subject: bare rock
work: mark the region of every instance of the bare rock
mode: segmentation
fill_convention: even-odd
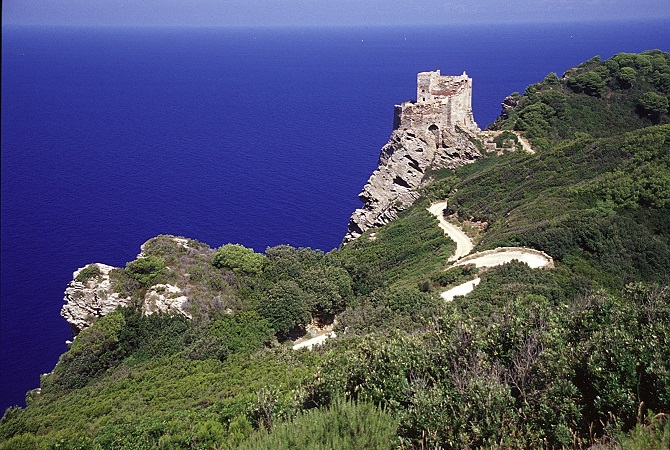
[[[69,322],[74,334],[89,326],[98,318],[110,313],[119,306],[127,306],[130,302],[130,298],[122,297],[117,293],[113,292],[109,273],[115,268],[98,262],[78,269],[73,274],[73,279],[67,286],[64,299],[65,303],[61,310],[61,315]],[[83,280],[79,276],[84,269],[93,265],[99,269],[99,274]]]
[[[115,267],[99,263],[94,263],[78,269],[73,274],[73,279],[67,286],[64,296],[64,304],[61,310],[61,314],[69,323],[74,335],[93,324],[97,319],[110,313],[120,306],[127,306],[131,304],[131,299],[114,292],[113,282],[110,275]],[[189,305],[189,299],[178,286],[167,284],[156,284],[147,289],[142,306],[143,313],[149,315],[157,312],[176,313],[192,318],[186,309]],[[168,236],[177,246],[189,250],[189,240],[180,237]],[[146,258],[145,249],[149,241],[141,246],[141,252],[137,258]]]
[[[186,307],[188,300],[187,296],[181,295],[182,291],[179,287],[168,284],[158,284],[151,287],[144,296],[143,314],[150,315],[156,312],[161,312],[168,313],[173,312],[181,314],[189,318],[193,318],[190,314],[186,312]]]

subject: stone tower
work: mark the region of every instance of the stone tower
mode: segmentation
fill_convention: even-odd
[[[417,74],[417,100],[413,102],[409,101],[395,106],[394,129],[430,129],[431,133],[438,135],[443,131],[454,132],[457,127],[464,131],[476,132],[480,131],[474,119],[471,105],[472,91],[472,79],[467,76],[465,72],[459,76],[441,76],[440,71],[431,72],[422,72]]]

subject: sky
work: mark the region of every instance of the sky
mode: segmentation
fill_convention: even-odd
[[[403,0],[2,0],[2,25],[9,25],[166,26],[315,26],[338,25],[365,26],[390,25],[443,25],[477,23],[506,24],[536,22],[567,22],[593,20],[629,20],[659,19],[670,20],[670,0]]]

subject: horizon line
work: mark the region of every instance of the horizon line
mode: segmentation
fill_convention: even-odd
[[[188,28],[251,29],[334,29],[353,28],[357,29],[398,27],[402,28],[415,27],[437,28],[442,27],[482,26],[501,27],[507,27],[511,25],[559,25],[582,24],[614,24],[658,22],[670,22],[670,16],[666,17],[629,18],[608,18],[600,19],[596,18],[580,19],[533,19],[502,23],[488,20],[435,23],[392,23],[358,24],[337,23],[327,24],[297,24],[293,23],[261,24],[203,24],[185,23],[181,24],[167,23],[162,24],[142,23],[68,23],[8,22],[3,21],[2,28],[31,27],[58,28]]]

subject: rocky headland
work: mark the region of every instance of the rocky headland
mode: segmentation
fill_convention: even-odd
[[[121,273],[120,269],[109,265],[98,263],[94,263],[78,269],[73,274],[73,280],[68,284],[64,294],[64,304],[61,310],[61,316],[68,320],[74,336],[94,323],[97,319],[110,313],[118,307],[128,306],[137,300],[123,293]],[[190,318],[189,305],[189,299],[182,287],[176,285],[188,285],[185,277],[180,277],[173,273],[173,283],[161,282],[151,283],[143,292],[141,300],[143,314],[149,315],[158,312],[169,312],[183,315]],[[147,245],[170,245],[185,253],[191,253],[199,256],[211,253],[211,249],[194,249],[189,246],[189,240],[180,237],[168,236],[160,236],[150,240],[142,245],[138,259],[147,258],[145,253]],[[169,266],[166,271],[171,272]]]
[[[419,196],[417,189],[430,180],[429,171],[457,167],[471,162],[482,155],[480,149],[476,144],[480,130],[474,119],[471,106],[472,80],[464,73],[459,76],[442,76],[439,70],[434,72],[422,72],[417,75],[417,100],[405,102],[395,107],[394,127],[389,141],[381,150],[378,166],[359,195],[364,205],[352,214],[344,242],[355,239],[368,229],[386,224],[397,218],[397,213],[411,205]]]
[[[73,279],[65,290],[64,299],[65,303],[61,309],[61,316],[67,320],[74,334],[91,325],[96,319],[113,311],[120,306],[128,306],[131,299],[113,291],[110,274],[115,267],[99,263],[94,263],[78,269],[73,274]],[[90,276],[85,273],[90,272]]]

